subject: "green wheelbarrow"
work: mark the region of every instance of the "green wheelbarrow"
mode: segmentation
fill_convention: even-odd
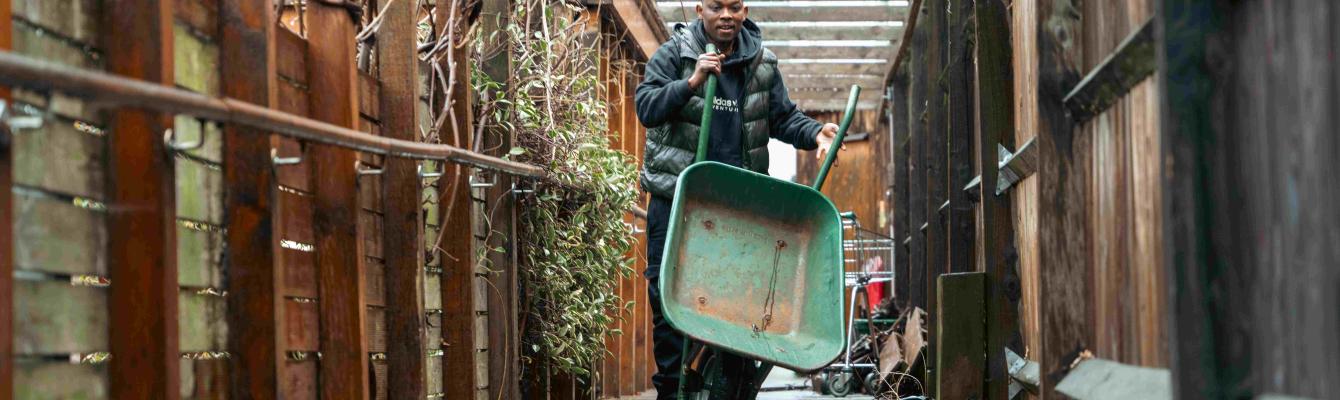
[[[844,349],[843,314],[843,227],[837,208],[819,191],[839,149],[830,149],[812,188],[719,163],[704,161],[711,116],[710,105],[704,111],[695,163],[683,171],[677,180],[659,281],[663,314],[672,327],[687,335],[680,398],[752,398],[773,364],[799,371],[813,371],[832,363]],[[834,144],[839,148],[852,119],[860,88],[854,85]],[[739,366],[723,367],[719,351],[758,361],[745,371],[721,371]],[[709,76],[706,89],[707,104],[711,104],[715,93],[715,77]],[[720,389],[724,383],[731,385],[728,393]],[[748,375],[731,379],[730,373]]]

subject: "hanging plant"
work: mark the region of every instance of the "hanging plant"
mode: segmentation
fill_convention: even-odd
[[[580,9],[559,1],[531,0],[515,2],[510,20],[502,34],[479,42],[478,54],[486,54],[501,43],[510,51],[512,79],[495,99],[482,99],[480,120],[512,130],[515,145],[508,158],[543,167],[548,173],[547,179],[537,182],[533,192],[520,197],[518,236],[521,264],[518,270],[524,296],[522,349],[527,363],[538,363],[578,376],[590,376],[589,368],[605,356],[605,337],[612,333],[610,327],[628,307],[614,294],[620,278],[632,275],[630,249],[634,242],[624,216],[636,203],[636,164],[629,155],[610,148],[606,106],[597,75],[596,47],[581,43],[581,31],[572,19]],[[478,92],[504,87],[481,73],[474,73],[472,83]]]

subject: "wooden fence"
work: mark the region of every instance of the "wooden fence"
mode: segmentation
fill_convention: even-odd
[[[324,2],[285,2],[277,9],[270,0],[0,0],[0,47],[27,58],[5,55],[0,80],[17,89],[3,91],[9,140],[0,156],[0,187],[12,188],[13,196],[0,196],[0,223],[14,226],[0,241],[0,331],[0,388],[0,398],[517,398],[519,384],[514,252],[501,255],[502,275],[477,271],[475,248],[509,243],[509,233],[484,243],[483,209],[510,208],[509,183],[544,171],[498,158],[508,146],[487,155],[470,153],[470,135],[447,136],[436,146],[414,144],[431,125],[428,109],[452,99],[459,118],[454,129],[472,133],[470,91],[463,83],[449,90],[426,84],[430,64],[419,60],[417,21],[430,21],[429,29],[442,36],[452,16],[446,7],[415,8],[415,1],[370,1],[357,9]],[[632,394],[648,388],[650,343],[645,280],[636,276],[625,279],[616,294],[636,305],[611,343],[598,392],[572,384],[571,397]],[[611,126],[618,147],[640,158],[643,133],[631,113],[631,91],[638,79],[637,54],[624,49],[623,27],[610,22],[604,31],[601,75],[610,82]],[[453,71],[458,82],[469,82],[468,46],[457,46]],[[355,35],[379,17],[383,23],[361,53]],[[483,15],[507,13],[508,1],[485,1]],[[613,13],[593,5],[594,20],[618,22]],[[88,72],[97,71],[176,89],[161,89]],[[491,132],[484,141],[506,141],[507,132]]]
[[[1094,357],[1171,370],[1171,391],[1185,398],[1246,398],[1271,393],[1335,398],[1338,385],[1324,377],[1340,372],[1335,341],[1320,337],[1337,325],[1333,268],[1340,255],[1328,249],[1336,230],[1334,162],[1334,118],[1313,112],[1336,104],[1334,58],[1336,6],[1252,1],[1230,4],[1215,1],[915,0],[907,37],[887,81],[892,93],[884,107],[894,141],[892,210],[895,236],[905,243],[894,266],[909,279],[896,290],[904,304],[929,309],[927,359],[935,361],[944,332],[937,332],[936,280],[948,272],[987,271],[987,357],[973,373],[940,376],[933,368],[926,378],[961,392],[937,393],[944,398],[974,392],[1001,399],[1007,383],[1003,347],[1040,363],[1041,397],[1060,397],[1055,388],[1080,358]]]

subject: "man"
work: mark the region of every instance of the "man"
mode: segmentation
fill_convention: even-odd
[[[669,326],[660,309],[660,295],[657,285],[674,187],[679,174],[693,162],[698,141],[699,124],[704,105],[704,87],[709,74],[716,74],[718,80],[709,137],[707,159],[767,174],[768,164],[767,142],[772,137],[804,150],[818,149],[820,157],[829,149],[838,128],[836,124],[822,124],[802,114],[790,100],[778,69],[776,56],[763,47],[761,29],[747,18],[748,8],[743,0],[703,0],[695,7],[699,18],[686,27],[678,25],[671,40],[660,47],[646,66],[645,78],[636,91],[635,102],[639,119],[648,129],[643,170],[640,177],[642,188],[652,195],[648,210],[648,268],[644,274],[650,282],[649,294],[653,312],[654,350],[658,370],[653,379],[660,399],[674,398],[677,393],[683,337]],[[707,53],[705,49],[710,40],[720,53]],[[728,359],[728,365],[742,362]]]

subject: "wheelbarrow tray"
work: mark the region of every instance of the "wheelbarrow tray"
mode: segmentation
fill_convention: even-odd
[[[659,282],[664,316],[672,326],[694,339],[748,357],[799,371],[815,371],[834,361],[843,349],[843,277],[842,225],[837,208],[816,189],[719,163],[702,161],[685,169],[678,179],[667,235]],[[771,286],[773,295],[770,321],[764,321]]]

